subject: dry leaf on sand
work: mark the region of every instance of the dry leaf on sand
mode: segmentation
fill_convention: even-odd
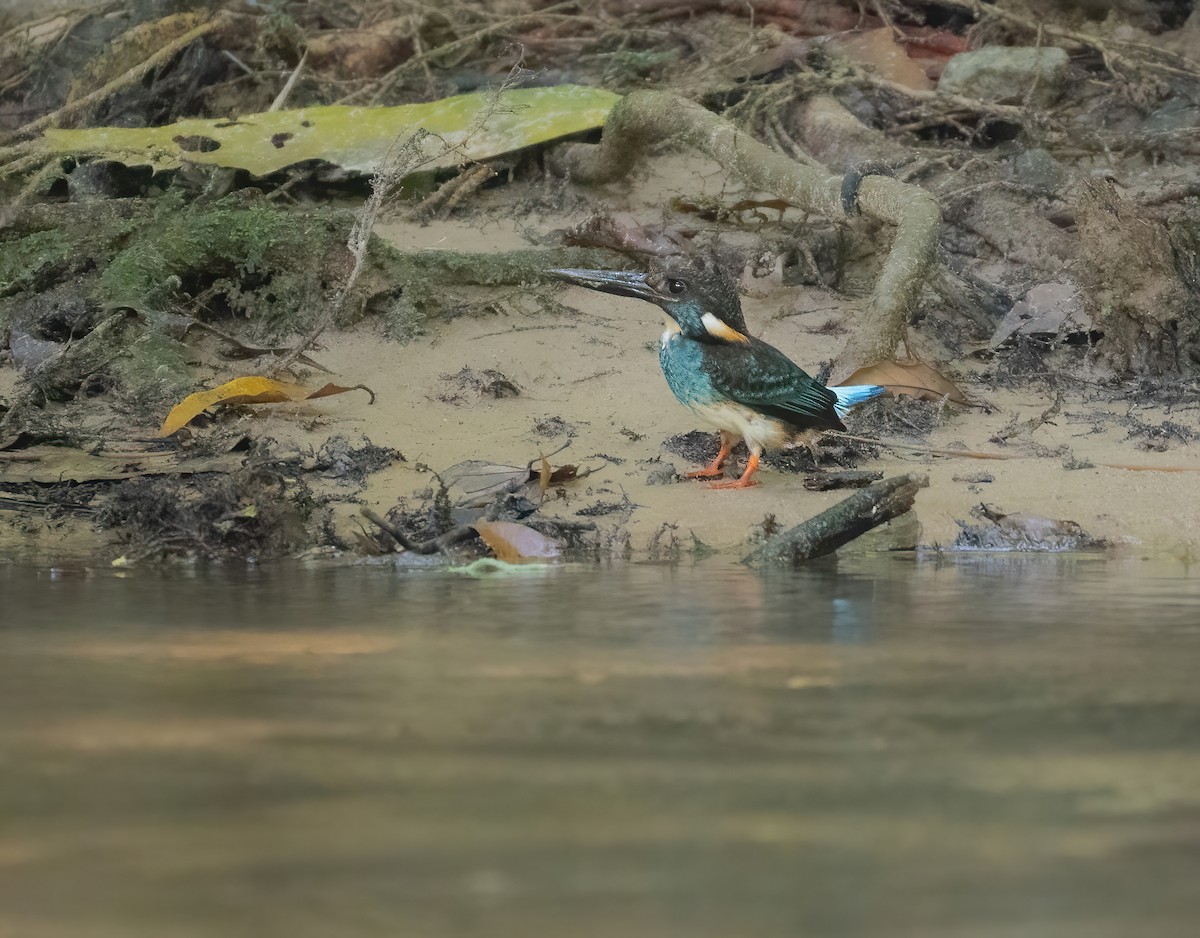
[[[561,555],[560,545],[532,528],[516,522],[479,520],[471,524],[499,560],[511,563],[517,563],[557,559]]]
[[[375,394],[363,384],[349,387],[327,384],[312,392],[302,387],[260,376],[250,376],[232,380],[214,389],[193,393],[184,399],[171,410],[160,429],[160,436],[168,436],[180,429],[209,407],[219,403],[238,404],[297,402],[310,400],[358,389],[367,391],[373,404]]]
[[[858,369],[842,383],[847,385],[875,384],[884,386],[895,396],[906,395],[918,400],[938,401],[945,399],[964,406],[978,406],[977,402],[973,401],[951,381],[926,363],[916,360],[887,361]]]

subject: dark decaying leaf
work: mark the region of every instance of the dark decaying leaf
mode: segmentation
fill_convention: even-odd
[[[960,531],[954,546],[958,549],[1017,551],[1068,551],[1101,549],[1107,545],[1104,539],[1093,537],[1074,521],[1053,519],[1031,514],[1019,513],[1006,514],[985,503],[971,512],[972,516],[980,520],[982,524],[972,525],[958,520]]]
[[[1066,280],[1037,284],[1004,316],[991,337],[990,346],[995,349],[1017,335],[1056,337],[1095,331],[1095,326],[1086,310],[1082,291],[1078,284]]]
[[[441,482],[447,490],[452,504],[457,508],[477,508],[486,506],[497,494],[521,492],[532,498],[536,490],[543,496],[549,487],[590,475],[591,469],[580,470],[576,465],[565,465],[554,469],[542,456],[536,469],[532,462],[524,466],[514,466],[494,463],[486,460],[468,460],[454,465],[440,473]]]
[[[573,464],[568,464],[560,467],[552,471],[549,478],[549,484],[555,485],[574,480],[581,477],[578,467]],[[589,474],[591,470],[585,470],[584,475]]]

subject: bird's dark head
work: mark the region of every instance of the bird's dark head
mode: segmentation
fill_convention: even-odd
[[[674,321],[685,336],[702,341],[748,342],[748,334],[736,285],[732,278],[711,260],[698,258],[686,260],[672,260],[650,273],[575,269],[557,269],[550,272],[572,283],[607,293],[638,298],[658,305]]]

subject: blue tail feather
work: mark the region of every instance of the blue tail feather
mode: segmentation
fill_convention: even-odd
[[[886,390],[883,386],[875,385],[857,385],[853,386],[831,386],[827,389],[835,394],[837,399],[834,405],[835,410],[839,417],[844,417],[855,407],[882,395]]]

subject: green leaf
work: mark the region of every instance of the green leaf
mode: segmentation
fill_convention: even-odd
[[[466,159],[481,160],[602,125],[619,96],[599,88],[565,85],[456,96],[433,102],[384,108],[328,106],[245,115],[232,120],[184,120],[167,126],[148,128],[108,127],[46,130],[42,142],[52,155],[105,158],[129,165],[149,165],[157,169],[171,169],[189,163],[244,169],[260,177],[306,160],[320,159],[352,172],[370,174],[380,167],[395,141],[421,128],[431,135],[421,143],[429,159],[423,169],[452,167]]]

